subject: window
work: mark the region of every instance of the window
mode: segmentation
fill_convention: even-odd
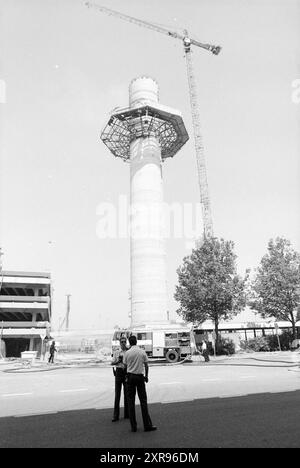
[[[137,340],[150,340],[151,338],[151,333],[149,332],[139,332],[141,333],[137,333]]]
[[[167,333],[165,334],[166,338],[167,339],[177,339],[177,333]]]

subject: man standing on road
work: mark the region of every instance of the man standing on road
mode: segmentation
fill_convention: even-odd
[[[205,362],[209,362],[209,357],[206,341],[203,341],[202,344],[202,354],[205,360]]]
[[[48,363],[54,363],[54,355],[56,351],[57,353],[57,350],[55,346],[55,341],[53,341],[50,347],[49,354],[50,352],[49,360],[48,358]]]
[[[118,421],[120,412],[120,400],[122,387],[123,385],[124,399],[124,418],[128,418],[128,412],[127,389],[127,385],[125,381],[125,366],[123,362],[124,356],[127,350],[126,341],[127,343],[126,336],[122,336],[120,339],[120,348],[115,351],[113,357],[111,364],[115,367],[114,371],[115,381],[115,393],[114,410],[112,422]]]
[[[133,335],[129,337],[130,349],[125,353],[124,362],[127,373],[127,384],[128,406],[132,433],[137,431],[137,425],[135,409],[135,396],[137,391],[140,402],[144,427],[145,432],[157,430],[157,426],[153,426],[148,410],[145,382],[148,382],[148,374],[149,370],[148,363],[148,358],[145,351],[137,346],[137,338]],[[145,376],[144,373],[144,367],[145,369]]]

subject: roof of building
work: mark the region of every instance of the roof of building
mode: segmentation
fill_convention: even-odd
[[[1,276],[5,276],[22,277],[34,277],[51,278],[51,274],[48,272],[35,272],[13,271],[2,271],[1,274]]]

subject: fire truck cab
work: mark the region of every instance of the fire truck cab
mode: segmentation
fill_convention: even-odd
[[[150,328],[143,327],[138,328],[115,330],[112,341],[112,353],[119,345],[119,340],[121,336],[126,336],[127,340],[132,335],[137,336],[137,344],[146,351],[149,358],[158,359],[166,359],[167,362],[174,363],[182,359],[188,358],[196,352],[196,347],[193,332],[190,327]]]

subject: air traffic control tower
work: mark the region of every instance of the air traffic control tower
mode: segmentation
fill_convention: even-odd
[[[166,264],[163,196],[162,163],[165,159],[174,156],[189,138],[179,111],[159,104],[158,99],[158,85],[154,80],[148,77],[140,77],[132,81],[129,88],[129,108],[115,109],[112,113],[101,135],[102,140],[112,153],[130,164],[130,187],[131,195],[130,199],[131,279],[131,326],[159,326],[168,324],[167,303]]]

